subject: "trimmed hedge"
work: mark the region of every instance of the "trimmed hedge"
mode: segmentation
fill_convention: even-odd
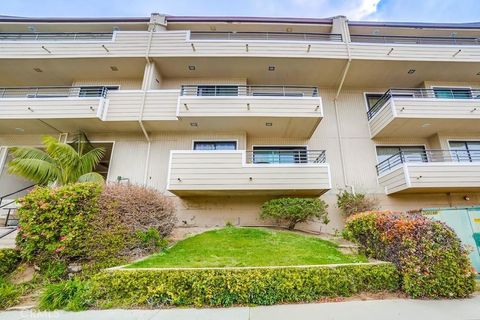
[[[0,277],[4,277],[8,275],[15,270],[20,261],[20,255],[18,251],[14,249],[0,249]]]
[[[139,269],[103,271],[91,278],[91,287],[92,301],[96,301],[96,307],[156,307],[164,305],[181,306],[197,306],[266,305],[289,302],[309,302],[325,297],[349,296],[361,292],[396,291],[399,287],[399,278],[395,265],[388,263],[358,264],[327,266],[259,268],[189,269],[169,269],[143,270]]]
[[[437,298],[443,297],[452,298],[466,297],[473,293],[475,286],[475,275],[466,251],[462,246],[460,240],[453,230],[441,222],[435,221],[419,214],[394,213],[386,211],[384,212],[365,212],[351,216],[347,221],[344,231],[345,238],[356,242],[361,246],[361,250],[368,256],[378,259],[392,262],[398,267],[402,280],[402,289],[412,297],[416,298],[420,297]]]

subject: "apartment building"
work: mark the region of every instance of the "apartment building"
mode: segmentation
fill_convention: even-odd
[[[327,227],[313,223],[302,227],[307,229],[332,231],[341,227],[343,219],[336,208],[336,194],[342,189],[370,194],[378,199],[383,209],[402,210],[436,207],[472,206],[480,204],[480,24],[377,23],[349,21],[343,16],[324,19],[210,17],[188,17],[153,14],[147,18],[51,19],[0,17],[0,169],[0,196],[17,197],[32,183],[6,173],[10,146],[39,146],[43,135],[54,135],[67,142],[79,131],[85,132],[91,141],[106,148],[107,154],[98,169],[108,180],[154,187],[175,199],[178,205],[179,223],[186,226],[223,226],[227,221],[242,225],[262,224],[257,215],[263,201],[280,196],[319,196],[328,203],[331,222]]]

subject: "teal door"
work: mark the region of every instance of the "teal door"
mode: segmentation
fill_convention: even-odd
[[[478,273],[480,273],[480,207],[473,207],[469,208],[456,208],[434,209],[426,209],[426,211],[432,211],[437,213],[430,215],[433,219],[444,222],[456,232],[464,245],[470,252],[470,258],[473,266]]]

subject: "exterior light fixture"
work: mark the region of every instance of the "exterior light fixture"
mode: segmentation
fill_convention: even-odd
[[[38,73],[43,72],[43,70],[37,67],[32,69],[36,72],[40,72]]]
[[[288,27],[289,28],[286,28],[287,33],[288,32],[292,32],[293,31],[292,28]]]
[[[267,122],[265,124],[267,127],[271,127],[273,124],[271,122]]]
[[[188,68],[190,71],[193,71],[197,68],[193,65],[189,65]]]
[[[409,69],[408,72],[408,74],[414,74],[416,71],[416,69]]]
[[[113,71],[118,71],[119,70],[118,67],[114,66],[110,66],[110,69]]]
[[[432,125],[430,123],[426,123],[421,125],[422,128],[426,128]]]
[[[22,128],[18,127],[14,129],[16,130],[14,131],[18,132],[22,132],[26,131]]]
[[[273,65],[269,66],[268,67],[268,71],[275,71],[275,66],[271,66]]]
[[[477,72],[476,75],[479,76],[480,76],[480,72]]]
[[[191,121],[190,126],[194,127],[198,127],[198,123],[196,122],[192,122]]]
[[[470,199],[471,198],[467,195],[466,195],[462,198],[466,201],[469,201]]]

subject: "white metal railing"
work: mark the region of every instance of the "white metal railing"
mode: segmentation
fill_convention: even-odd
[[[64,32],[60,33],[42,32],[11,33],[0,32],[0,41],[98,41],[111,40],[114,34],[110,32]]]
[[[303,33],[281,32],[211,32],[191,31],[190,36],[190,40],[225,40],[229,41],[234,40],[249,40],[272,41],[295,41],[312,42],[327,41],[342,42],[342,34],[318,33]]]

